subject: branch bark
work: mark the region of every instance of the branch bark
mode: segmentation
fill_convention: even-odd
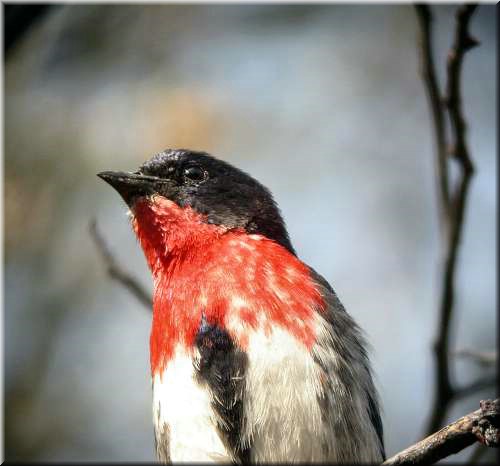
[[[431,464],[460,451],[473,444],[477,441],[487,446],[499,448],[500,444],[500,399],[480,401],[480,408],[450,424],[421,441],[381,463],[386,466],[395,466],[427,464]]]
[[[439,310],[438,334],[434,344],[436,388],[431,414],[426,431],[430,433],[435,431],[443,424],[449,406],[458,391],[451,383],[449,354],[450,338],[450,326],[454,307],[455,291],[454,287],[458,254],[462,233],[470,183],[474,170],[466,142],[466,125],[463,115],[460,91],[462,62],[465,52],[479,43],[468,32],[469,23],[476,5],[465,5],[457,9],[455,37],[453,46],[449,53],[447,63],[447,88],[446,99],[442,98],[436,78],[432,49],[432,13],[428,5],[417,5],[416,10],[420,28],[422,71],[433,117],[436,142],[436,155],[438,174],[440,217],[444,243],[443,247],[444,257],[442,285]],[[446,111],[448,113],[453,141],[451,153],[459,163],[461,173],[457,188],[452,192],[449,185],[448,166],[448,143],[444,124]]]

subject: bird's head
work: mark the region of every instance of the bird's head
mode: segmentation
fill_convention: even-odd
[[[249,234],[258,234],[274,241],[294,253],[281,214],[269,191],[261,184],[249,175],[227,163],[203,152],[168,149],[154,156],[146,162],[135,172],[103,172],[98,175],[116,189],[130,208],[136,233],[140,230],[149,242],[156,249],[170,250],[180,245],[192,245],[196,240],[230,230],[239,229]]]
[[[153,372],[160,370],[172,355],[178,343],[191,348],[204,320],[210,325],[225,329],[242,349],[247,343],[250,330],[277,325],[285,328],[309,348],[315,341],[313,313],[324,305],[321,294],[308,269],[295,255],[279,210],[269,191],[252,177],[227,163],[205,153],[186,150],[167,150],[154,156],[135,172],[103,172],[98,175],[117,190],[130,208],[132,224],[146,257],[154,279],[153,304],[153,323],[151,337],[151,365]]]

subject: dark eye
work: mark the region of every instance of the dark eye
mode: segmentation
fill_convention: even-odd
[[[189,180],[192,181],[201,181],[205,179],[207,175],[207,174],[201,167],[197,166],[192,166],[184,169],[184,177]]]

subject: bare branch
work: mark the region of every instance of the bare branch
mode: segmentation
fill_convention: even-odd
[[[450,230],[446,247],[440,311],[439,333],[435,344],[437,391],[427,431],[432,433],[441,426],[445,418],[448,406],[453,398],[454,392],[450,381],[449,350],[450,325],[454,304],[455,292],[454,288],[456,265],[463,226],[464,215],[470,182],[473,171],[473,166],[465,142],[465,125],[462,113],[459,83],[464,52],[470,48],[470,42],[464,38],[468,36],[468,23],[476,6],[465,5],[458,9],[456,17],[457,26],[456,30],[455,43],[449,57],[447,72],[448,84],[447,107],[449,111],[454,137],[455,155],[460,163],[462,172],[458,188],[452,198],[451,209],[449,213]]]
[[[454,304],[455,291],[454,286],[457,260],[470,181],[473,173],[473,165],[469,155],[466,143],[466,125],[463,117],[460,93],[461,71],[464,53],[478,43],[468,34],[468,24],[476,6],[466,5],[458,8],[456,16],[456,29],[454,43],[449,55],[447,65],[447,93],[445,102],[442,101],[436,79],[432,54],[431,33],[432,14],[428,6],[418,4],[416,8],[421,34],[421,52],[424,80],[429,98],[434,122],[437,149],[436,154],[438,169],[438,181],[440,188],[440,219],[445,233],[443,278],[439,312],[438,334],[434,345],[435,359],[436,392],[427,429],[429,433],[437,430],[443,423],[450,403],[453,399],[456,391],[453,387],[450,378],[449,350],[450,326]],[[450,195],[447,160],[446,139],[444,124],[444,112],[447,110],[450,118],[453,138],[453,154],[459,163],[461,170],[461,178],[454,193]]]
[[[449,189],[449,179],[447,167],[447,143],[446,138],[444,109],[442,105],[442,98],[437,81],[432,46],[432,15],[428,5],[417,5],[415,6],[420,27],[420,36],[421,60],[420,64],[422,77],[424,81],[433,118],[433,125],[436,143],[436,170],[437,174],[436,178],[439,195],[440,210],[446,214],[440,217],[443,237],[448,230],[449,206],[450,202]]]
[[[446,103],[449,113],[454,140],[453,155],[460,161],[463,171],[467,174],[472,174],[473,170],[473,165],[468,152],[466,141],[466,124],[463,116],[462,105],[462,101],[460,92],[461,84],[461,70],[464,54],[469,50],[480,43],[469,34],[468,28],[471,17],[478,5],[464,5],[457,10],[456,19],[457,26],[455,36],[455,42],[453,47],[448,54],[447,67],[447,86]]]
[[[137,280],[137,279],[118,265],[103,238],[100,234],[97,227],[97,223],[95,219],[92,219],[89,225],[90,234],[97,248],[100,253],[105,264],[110,277],[120,283],[134,295],[148,310],[152,310],[152,300],[150,295]]]
[[[500,447],[500,398],[493,401],[489,400],[480,402],[480,408],[450,424],[419,442],[385,461],[382,465],[408,465],[431,464],[460,451],[478,441],[485,445],[493,447]]]

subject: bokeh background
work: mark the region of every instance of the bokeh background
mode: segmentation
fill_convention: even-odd
[[[366,332],[373,348],[372,358],[383,403],[386,451],[390,455],[420,439],[430,410],[434,383],[431,345],[437,326],[440,251],[431,126],[425,92],[418,72],[417,25],[413,6],[326,5],[322,6],[230,5],[84,5],[53,6],[5,56],[5,182],[5,457],[9,460],[51,460],[154,461],[148,347],[151,314],[125,289],[110,279],[89,234],[89,221],[94,218],[118,261],[150,289],[151,281],[143,256],[132,234],[121,199],[94,174],[105,169],[132,170],[156,152],[171,146],[207,150],[252,174],[272,190],[281,207],[297,254],[331,282],[344,304]],[[471,153],[477,168],[472,185],[459,264],[456,314],[453,323],[453,349],[494,350],[496,321],[496,146],[496,37],[495,6],[480,5],[470,27],[482,45],[467,54],[464,65],[463,94]],[[441,79],[452,35],[454,6],[436,6],[436,54]],[[454,381],[467,383],[489,370],[466,360],[455,360]],[[477,408],[479,399],[496,395],[491,388],[459,401],[450,412],[450,420]],[[465,460],[470,449],[451,459]]]

